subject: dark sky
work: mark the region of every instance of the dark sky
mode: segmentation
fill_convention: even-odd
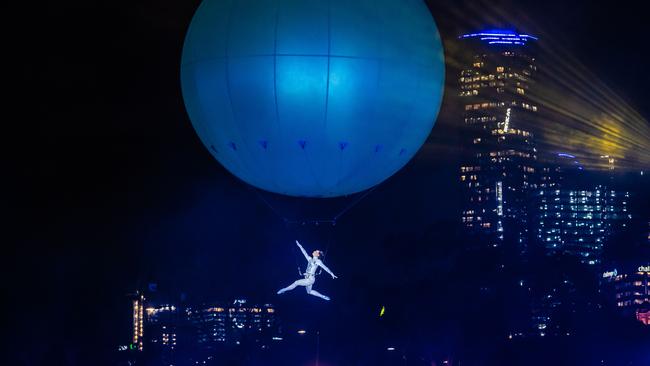
[[[20,134],[5,137],[11,144],[8,204],[9,255],[5,257],[4,292],[14,299],[9,324],[16,327],[14,351],[20,355],[49,354],[60,348],[73,355],[81,348],[109,348],[120,342],[121,312],[126,293],[155,280],[166,289],[225,300],[239,295],[267,301],[274,290],[295,276],[292,239],[298,236],[318,242],[325,234],[286,227],[250,190],[228,173],[210,156],[195,134],[184,111],[179,82],[179,62],[184,33],[199,1],[82,1],[48,2],[39,9],[16,9],[18,25],[13,28],[19,85],[15,90],[21,117],[6,124],[18,125]],[[334,233],[329,264],[342,278],[371,287],[393,287],[428,276],[431,264],[444,266],[444,255],[436,262],[436,250],[420,244],[446,235],[439,232],[458,218],[455,172],[458,165],[458,137],[455,100],[448,95],[429,143],[408,166],[377,189],[341,220]],[[635,1],[608,2],[548,0],[544,1],[493,1],[490,6],[512,15],[507,22],[521,27],[529,19],[566,42],[578,58],[647,117],[650,113],[646,95],[650,79],[648,61],[647,20]],[[480,19],[459,20],[450,9],[482,12],[479,2],[434,1],[430,3],[444,39],[452,39]],[[364,280],[356,262],[366,260],[390,268]],[[338,284],[324,282],[323,287],[336,298]],[[46,308],[51,320],[35,319],[35,313]],[[390,244],[393,237],[403,238],[401,244]],[[456,75],[450,74],[447,79],[453,84]],[[80,335],[90,340],[79,344]],[[441,243],[441,251],[451,250]]]

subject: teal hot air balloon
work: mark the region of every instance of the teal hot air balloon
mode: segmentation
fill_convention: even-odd
[[[410,160],[425,141],[435,121],[443,94],[444,64],[443,49],[435,23],[423,0],[204,0],[193,18],[184,43],[181,68],[182,91],[189,117],[202,141],[217,160],[233,174],[247,183],[264,190],[297,197],[332,197],[352,194],[369,188],[387,179]]]

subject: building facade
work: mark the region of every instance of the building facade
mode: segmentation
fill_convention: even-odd
[[[460,168],[460,180],[463,190],[462,224],[469,233],[481,237],[481,241],[492,247],[498,247],[507,243],[515,245],[520,252],[526,252],[528,244],[528,219],[527,196],[536,186],[535,170],[537,155],[533,129],[539,107],[529,98],[535,87],[536,63],[531,51],[537,38],[511,31],[494,30],[463,35],[460,39],[472,53],[472,57],[466,60],[459,79],[459,94],[463,104],[463,119],[469,138],[464,145],[467,149],[466,159]]]
[[[565,254],[579,258],[580,262],[589,265],[601,265],[604,247],[607,238],[620,227],[625,225],[630,217],[628,210],[629,192],[620,192],[609,190],[603,186],[597,186],[593,189],[587,190],[556,188],[540,188],[536,193],[534,199],[534,219],[533,225],[537,240],[546,250],[548,255]]]
[[[144,341],[144,301],[145,299],[142,293],[137,293],[133,295],[132,304],[133,313],[132,314],[132,340],[131,347],[136,349],[142,352]]]
[[[195,337],[197,346],[204,351],[209,352],[224,344],[240,344],[244,342],[250,342],[257,343],[261,347],[269,345],[273,337],[277,335],[275,309],[270,303],[262,306],[248,305],[246,299],[238,299],[229,305],[218,303],[189,307],[185,310],[188,321],[195,331]]]
[[[610,269],[602,273],[602,282],[604,292],[610,296],[610,302],[614,304],[624,316],[634,317],[639,321],[646,325],[650,325],[650,263],[642,263],[639,265],[628,265],[618,268]]]
[[[139,293],[133,299],[132,321],[133,325],[132,343],[123,349],[135,355],[132,358],[136,364],[153,365],[174,365],[215,364],[219,351],[239,347],[243,349],[265,349],[281,337],[279,324],[277,320],[274,306],[270,304],[258,305],[250,304],[244,299],[238,299],[230,303],[219,302],[204,304],[171,303],[150,301]]]

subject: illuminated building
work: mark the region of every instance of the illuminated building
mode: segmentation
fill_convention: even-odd
[[[183,315],[176,306],[169,304],[161,304],[155,305],[148,303],[145,309],[145,328],[147,332],[146,343],[147,353],[148,359],[155,359],[158,364],[165,365],[170,365],[175,363],[175,357],[181,341],[187,342],[187,333],[183,333]]]
[[[625,308],[632,308],[636,309],[645,303],[650,302],[650,265],[638,266],[637,272],[623,273],[619,273],[614,279],[616,291],[616,303],[618,307]]]
[[[273,336],[277,336],[275,313],[274,307],[268,303],[262,306],[246,306],[246,300],[238,299],[229,306],[222,304],[214,304],[190,307],[186,308],[187,319],[196,333],[197,346],[204,351],[214,350],[219,344],[239,344],[246,341],[254,341],[263,345],[267,345]]]
[[[276,319],[275,308],[270,303],[260,306],[247,304],[246,300],[239,299],[229,304],[221,303],[190,305],[182,303],[174,304],[168,302],[156,303],[147,300],[140,293],[133,301],[133,322],[134,326],[133,343],[140,352],[142,359],[157,365],[186,365],[200,363],[215,358],[219,350],[229,347],[254,347],[264,349],[279,338],[279,325]]]
[[[202,306],[194,309],[188,308],[186,312],[190,322],[194,325],[197,331],[197,342],[204,348],[211,348],[217,343],[226,341],[226,328],[228,321],[229,314],[228,309],[220,305],[215,305],[211,306]]]
[[[133,329],[132,342],[132,347],[136,348],[137,350],[141,351],[143,350],[144,324],[144,319],[143,315],[144,309],[144,301],[145,299],[143,295],[139,293],[137,293],[132,301],[132,325]]]
[[[463,35],[459,38],[472,52],[472,58],[465,63],[459,78],[459,94],[464,107],[463,118],[469,138],[465,145],[469,153],[460,169],[460,179],[463,189],[462,223],[468,233],[481,236],[489,246],[498,247],[506,243],[514,244],[521,254],[526,252],[528,243],[528,222],[527,196],[536,185],[535,175],[537,155],[532,127],[537,119],[538,106],[529,98],[535,87],[536,64],[531,51],[537,39],[532,36],[504,30],[493,30]]]
[[[461,223],[470,240],[485,248],[498,248],[499,257],[518,260],[527,258],[529,241],[529,198],[538,183],[536,140],[533,127],[539,123],[538,113],[540,106],[531,97],[535,94],[537,70],[535,55],[537,37],[506,30],[490,30],[459,36],[462,47],[470,52],[463,62],[459,80],[459,99],[462,103],[463,133],[467,138],[463,145],[465,151],[459,175],[462,190]],[[549,323],[548,314],[531,309],[531,294],[524,279],[515,289],[501,283],[494,283],[495,287],[506,286],[502,290],[509,294],[507,327],[510,331],[509,337],[529,336],[532,332],[539,332],[539,326]],[[517,266],[521,263],[507,263]],[[501,263],[495,268],[503,268]]]
[[[612,294],[615,306],[625,315],[634,316],[640,321],[649,326],[650,312],[650,263],[644,263],[637,266],[632,265],[622,269],[613,269],[603,272],[602,276],[603,282],[609,289],[608,293]]]
[[[538,242],[543,245],[548,255],[563,254],[578,257],[581,263],[592,265],[599,265],[602,261],[602,255],[606,239],[620,226],[625,226],[627,221],[630,217],[628,210],[629,193],[610,190],[598,185],[594,190],[583,190],[542,188],[537,191],[534,203],[534,227]]]

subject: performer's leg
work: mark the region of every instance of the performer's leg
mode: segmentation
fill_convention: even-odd
[[[293,290],[294,289],[298,286],[308,286],[309,282],[311,282],[306,279],[302,279],[294,281],[291,285],[290,285],[278,291],[277,294],[281,294],[287,291]]]
[[[311,295],[316,296],[329,301],[330,299],[328,296],[321,294],[317,291],[312,289],[312,285],[308,285],[306,288],[307,293]]]

